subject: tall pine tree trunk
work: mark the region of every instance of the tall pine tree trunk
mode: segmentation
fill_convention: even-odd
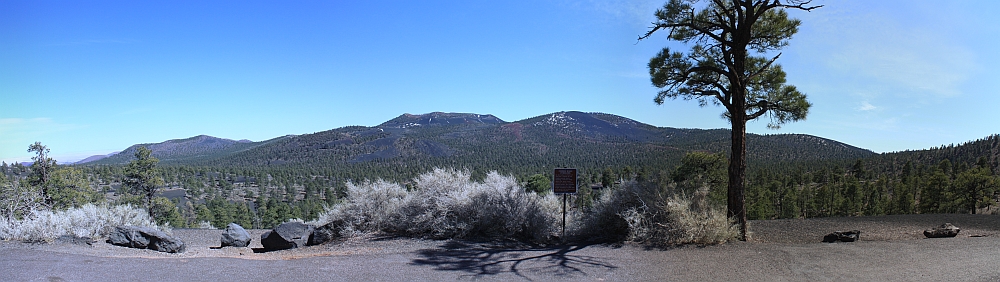
[[[746,123],[741,111],[736,111],[731,118],[732,130],[732,141],[731,154],[728,172],[729,177],[727,209],[728,217],[736,220],[739,225],[740,230],[739,239],[743,241],[747,241],[747,220],[745,204],[745,181],[746,159]]]

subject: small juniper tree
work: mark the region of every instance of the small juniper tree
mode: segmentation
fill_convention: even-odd
[[[157,190],[158,186],[163,184],[163,181],[157,174],[156,166],[159,160],[151,156],[151,151],[145,147],[139,147],[134,155],[137,159],[132,161],[124,168],[125,176],[124,174],[123,185],[132,193],[140,193],[144,200],[144,204],[151,219],[154,219],[153,200]]]
[[[50,207],[53,205],[51,194],[48,183],[56,163],[54,159],[48,157],[50,150],[39,142],[35,142],[34,144],[29,145],[28,152],[35,152],[36,156],[32,157],[33,163],[31,166],[31,173],[29,179],[29,185],[40,187],[42,191],[45,204]]]

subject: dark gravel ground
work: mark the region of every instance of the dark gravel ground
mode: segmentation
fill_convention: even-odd
[[[887,241],[924,239],[923,230],[937,227],[944,223],[951,223],[961,228],[959,237],[977,236],[982,237],[1000,237],[1000,216],[986,215],[954,214],[923,214],[919,215],[901,215],[854,217],[840,217],[751,221],[750,226],[752,242],[781,243],[808,243],[819,242],[824,235],[837,231],[862,230],[861,239],[865,241]]]
[[[174,230],[174,234],[189,244],[186,253],[170,254],[112,246],[102,242],[91,245],[69,242],[38,244],[0,241],[0,281],[227,281],[236,280],[259,281],[425,281],[479,279],[491,280],[658,281],[833,281],[837,280],[892,281],[939,280],[958,281],[999,281],[1000,274],[1000,216],[978,215],[906,215],[894,216],[751,221],[752,241],[710,246],[684,246],[666,249],[650,248],[639,244],[532,246],[509,244],[371,237],[350,239],[319,246],[265,253],[254,253],[252,248],[261,246],[255,239],[249,248],[212,249],[219,245],[220,230]],[[956,238],[923,239],[921,231],[948,221],[963,229]],[[819,243],[823,235],[836,230],[862,230],[861,241],[849,243]],[[257,239],[264,230],[250,230]]]

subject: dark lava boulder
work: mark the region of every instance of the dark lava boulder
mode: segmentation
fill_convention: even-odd
[[[824,237],[823,242],[827,242],[830,243],[839,241],[846,242],[853,242],[859,240],[860,238],[861,231],[857,230],[850,231],[836,231],[825,236]]]
[[[319,245],[340,237],[340,232],[343,228],[344,224],[344,220],[334,220],[334,221],[318,227],[314,230],[309,238],[308,245]]]
[[[825,242],[830,243],[839,241],[839,237],[836,233],[831,233],[824,236],[823,242]]]
[[[118,226],[109,235],[107,242],[115,245],[143,249],[149,249],[163,252],[176,253],[182,252],[186,249],[183,242],[177,238],[172,237],[159,230],[150,227],[130,226]]]
[[[861,232],[861,231],[857,230],[853,230],[851,231],[841,232],[838,236],[840,241],[845,242],[853,242],[859,240]]]
[[[272,230],[266,232],[261,235],[261,244],[266,251],[281,250],[307,246],[308,241],[316,226],[306,224],[299,222],[287,222],[279,225]]]
[[[221,238],[221,246],[224,247],[230,246],[237,247],[247,247],[251,241],[251,237],[249,233],[243,228],[239,225],[235,223],[230,223],[223,232]]]
[[[922,233],[928,238],[936,238],[955,237],[960,232],[960,228],[955,226],[950,223],[945,223],[940,226],[936,228],[926,230]]]

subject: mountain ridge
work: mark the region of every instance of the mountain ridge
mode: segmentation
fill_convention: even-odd
[[[88,157],[76,162],[70,164],[83,164],[100,160],[117,154],[121,152],[122,151],[118,151],[103,155],[95,155]]]
[[[275,139],[285,138],[283,136],[266,141],[254,142],[244,139],[239,141],[228,139],[215,137],[207,135],[198,135],[192,137],[168,140],[160,143],[146,143],[133,145],[120,152],[110,154],[105,157],[85,163],[86,164],[122,164],[131,161],[136,150],[140,147],[146,147],[152,151],[152,155],[167,163],[204,158],[210,158],[219,154],[223,154],[248,149]]]
[[[120,153],[88,164],[123,164],[129,161],[136,148],[146,145],[163,164],[253,167],[260,166],[299,166],[347,169],[358,166],[453,166],[476,167],[483,166],[520,167],[574,166],[597,167],[622,164],[635,166],[647,164],[673,165],[684,153],[692,151],[728,152],[730,135],[727,129],[686,129],[654,126],[612,114],[564,111],[508,122],[488,114],[434,112],[420,115],[404,114],[375,126],[346,126],[309,134],[283,136],[260,142],[243,142],[203,135],[157,143],[133,145]],[[766,135],[748,134],[749,159],[759,161],[801,161],[831,159],[844,159],[872,156],[874,152],[829,139],[803,134],[786,134]]]

